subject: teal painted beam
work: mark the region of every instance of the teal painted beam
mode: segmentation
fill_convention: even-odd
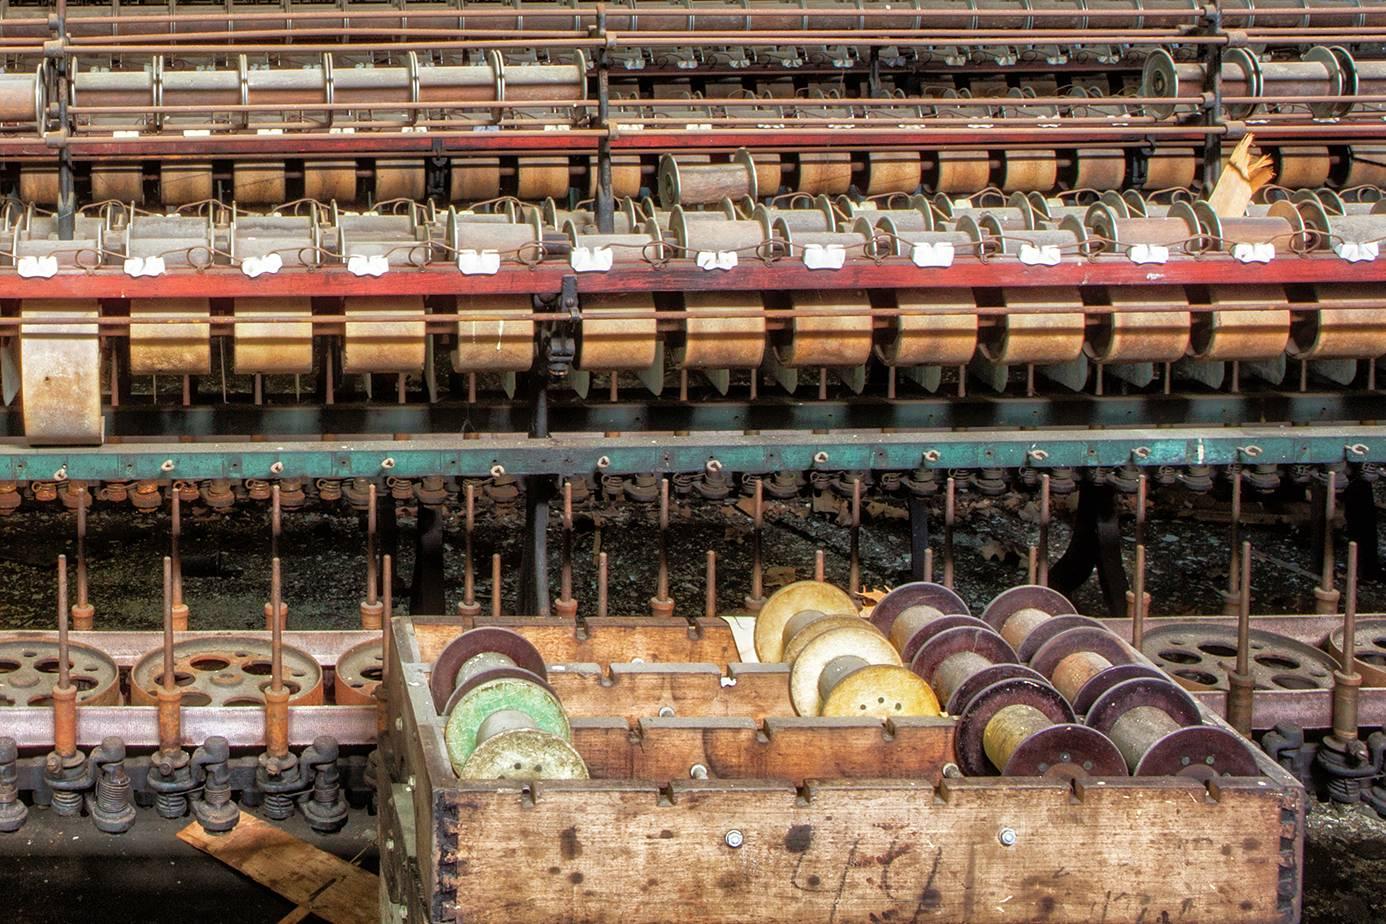
[[[471,440],[434,436],[401,442],[383,441],[254,443],[126,443],[105,447],[9,448],[0,453],[0,480],[42,481],[74,479],[93,481],[383,477],[464,476],[597,473],[697,472],[714,462],[731,471],[880,469],[1083,466],[1224,464],[1322,464],[1334,462],[1386,462],[1386,426],[1327,426],[1148,429],[922,432],[840,431],[824,435],[801,432],[757,435],[698,433],[686,436],[562,437],[547,439],[508,438]]]

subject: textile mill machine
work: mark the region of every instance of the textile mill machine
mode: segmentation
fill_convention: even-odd
[[[62,819],[115,837],[178,818],[213,843],[244,830],[248,811],[330,836],[348,825],[374,826],[380,920],[886,920],[1299,920],[1307,817],[1319,800],[1386,814],[1386,621],[1370,617],[1379,569],[1375,486],[1386,451],[1378,376],[1386,334],[1386,4],[1378,0],[159,0],[11,0],[0,7],[0,525],[16,555],[0,589],[0,839]],[[1217,584],[1211,607],[1154,587],[1158,508],[1218,521],[1215,552],[1183,577]],[[1252,579],[1264,522],[1304,524],[1294,593]],[[1020,510],[1018,554],[977,567],[964,535],[993,536],[995,510]],[[219,585],[238,556],[255,601]],[[95,577],[104,555],[138,572]]]

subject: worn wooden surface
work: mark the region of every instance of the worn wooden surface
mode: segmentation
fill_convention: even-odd
[[[815,717],[768,719],[762,724],[746,718],[644,718],[633,730],[622,719],[580,718],[572,719],[573,743],[587,763],[592,778],[653,781],[663,783],[690,779],[694,766],[701,766],[710,778],[786,780],[797,784],[811,780],[843,778],[903,778],[938,782],[944,764],[954,761],[954,724],[951,719],[923,718],[880,721]]]
[[[514,785],[467,786],[448,797],[458,861],[445,883],[451,897],[448,918],[460,921],[619,920],[625,924],[672,921],[883,921],[938,920],[980,922],[1081,921],[1273,921],[1285,917],[1277,892],[1281,855],[1280,803],[1273,789],[1232,788],[1213,797],[1195,780],[1117,781],[1084,789],[1078,799],[1067,785],[1043,780],[951,781],[937,793],[928,783],[833,782],[800,789],[768,782],[679,783],[664,792],[648,783],[539,785],[530,796]],[[1015,831],[1015,846],[1004,846],[998,832]],[[740,832],[741,847],[728,847],[727,832]]]
[[[178,833],[180,839],[214,857],[298,905],[298,910],[333,924],[371,924],[376,921],[379,885],[377,876],[307,843],[270,823],[242,812],[237,826],[225,835],[210,835],[194,821]]]
[[[722,619],[656,619],[648,617],[615,617],[585,619],[582,629],[564,619],[509,618],[472,620],[435,618],[417,620],[414,625],[421,659],[431,663],[448,642],[472,625],[493,625],[511,627],[534,643],[548,663],[593,662],[604,665],[635,660],[669,662],[710,662],[722,664],[741,660],[730,627]]]
[[[549,680],[570,716],[618,716],[633,720],[660,715],[661,710],[672,710],[674,715],[715,717],[736,716],[760,719],[769,716],[791,716],[795,714],[789,696],[789,672],[787,666],[731,663],[727,665],[649,663],[641,664],[610,664],[608,672],[593,664],[572,664],[550,669]]]

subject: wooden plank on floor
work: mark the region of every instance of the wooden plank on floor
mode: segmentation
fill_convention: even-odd
[[[238,825],[228,834],[209,835],[194,821],[178,833],[180,839],[226,864],[299,906],[300,910],[334,924],[374,924],[378,907],[378,877],[334,855],[311,845],[272,824],[242,811]]]

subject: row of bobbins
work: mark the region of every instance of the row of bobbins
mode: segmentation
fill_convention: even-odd
[[[1158,670],[1139,662],[1134,651],[1097,620],[1077,615],[1071,601],[1052,589],[1028,584],[1002,593],[983,611],[982,620],[1015,643],[1022,660],[1054,686],[1089,728],[1104,734],[1117,746],[1130,773],[1141,776],[1255,776],[1259,771],[1245,742],[1229,730],[1205,723],[1193,697]]]
[[[1124,775],[1126,769],[1118,750],[1106,737],[1077,723],[1070,705],[1041,675],[1021,664],[1013,646],[984,621],[971,616],[962,598],[942,585],[920,582],[901,586],[884,597],[871,612],[872,621],[888,635],[915,671],[936,690],[948,713],[959,718],[955,748],[960,769],[967,775],[1045,776],[1063,778]]]
[[[757,656],[764,662],[780,661],[790,665],[790,697],[796,712],[802,716],[854,717],[883,719],[911,716],[936,716],[940,713],[938,700],[928,685],[903,664],[898,652],[874,625],[861,617],[852,598],[839,588],[819,581],[799,581],[779,589],[767,600],[758,615],[754,631]]]
[[[445,717],[444,739],[452,767],[460,779],[588,779],[585,761],[572,745],[571,727],[561,702],[547,680],[547,668],[539,651],[518,633],[495,626],[467,630],[446,646],[433,664],[428,686],[439,715]]]

